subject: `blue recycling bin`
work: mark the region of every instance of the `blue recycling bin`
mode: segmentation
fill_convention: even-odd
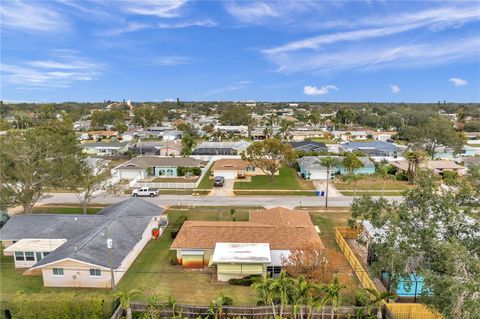
[[[322,197],[325,196],[325,192],[323,191],[321,191],[321,195]]]
[[[315,196],[321,196],[321,191],[317,190],[315,192]]]

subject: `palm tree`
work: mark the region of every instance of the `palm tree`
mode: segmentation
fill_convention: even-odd
[[[173,318],[175,318],[176,314],[176,299],[172,296],[170,295],[169,297],[168,295],[167,306],[172,309]]]
[[[341,290],[346,288],[346,285],[340,283],[338,277],[339,276],[335,276],[332,282],[324,287],[324,290],[325,294],[322,300],[324,304],[329,303],[331,304],[331,319],[335,318],[334,317],[335,312],[337,311],[341,304],[342,299]]]
[[[118,298],[120,302],[120,305],[125,312],[126,310],[126,318],[128,319],[132,319],[132,317],[131,302],[134,297],[142,295],[140,294],[142,293],[138,290],[134,289],[133,290],[118,292],[114,295]]]
[[[380,175],[381,175],[383,180],[382,193],[382,197],[384,196],[385,188],[387,179],[389,174],[390,166],[389,164],[383,164],[378,167],[378,171]]]
[[[328,156],[323,158],[318,162],[327,169],[327,174],[325,198],[325,208],[329,207],[328,206],[328,194],[330,177],[331,169],[335,167],[339,164],[339,160],[330,156]]]
[[[273,295],[272,288],[271,290],[272,279],[267,277],[261,277],[254,282],[251,287],[256,291],[257,297],[260,301],[262,301],[264,305],[271,305],[272,307],[273,317],[275,318],[276,317],[276,313]]]
[[[280,307],[279,316],[282,317],[283,315],[283,310],[285,306],[289,303],[289,297],[292,290],[294,286],[294,280],[287,275],[285,271],[282,271],[278,278],[274,279],[271,283],[270,288],[273,292],[273,296],[277,297],[280,301]]]
[[[380,292],[376,289],[369,288],[365,288],[365,289],[370,295],[371,300],[370,301],[368,307],[368,312],[370,313],[372,308],[376,308],[377,312],[376,316],[378,319],[382,319],[382,307],[381,307],[383,302],[388,299],[396,299],[397,295],[388,291]]]
[[[415,150],[409,150],[404,153],[404,157],[405,157],[408,163],[407,173],[407,177],[410,184],[413,184],[419,164],[424,160],[425,156],[423,152]]]

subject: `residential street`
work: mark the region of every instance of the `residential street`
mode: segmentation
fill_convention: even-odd
[[[325,201],[323,197],[304,196],[228,196],[201,196],[179,195],[161,195],[154,198],[145,197],[145,199],[163,207],[178,205],[205,206],[263,206],[268,208],[279,206],[287,208],[292,208],[300,206],[311,207],[316,207],[323,206]],[[79,202],[73,193],[52,193],[50,197],[42,200],[38,203],[45,204],[54,204],[77,203]],[[352,203],[353,197],[347,196],[341,197],[333,197],[329,198],[329,207],[347,207]],[[122,195],[120,196],[104,196],[94,199],[93,203],[104,204],[110,204],[119,202],[131,196],[129,195]],[[391,201],[401,201],[403,197],[384,197]]]

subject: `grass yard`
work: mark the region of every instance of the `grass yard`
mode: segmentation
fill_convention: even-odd
[[[314,222],[320,229],[320,236],[326,248],[328,261],[334,273],[337,274],[341,282],[347,285],[347,289],[343,291],[344,295],[344,300],[343,304],[354,304],[355,300],[355,291],[362,287],[347,260],[337,245],[334,236],[334,228],[338,226],[347,226],[351,215],[349,209],[329,209],[328,210],[322,209],[318,211],[313,211],[310,213]]]
[[[314,190],[313,182],[304,180],[298,177],[297,172],[294,168],[287,167],[280,168],[279,175],[275,176],[275,181],[272,185],[271,176],[252,176],[251,182],[235,182],[234,187],[235,190],[247,190],[251,189],[272,190]]]
[[[357,191],[355,194],[357,197],[362,196],[403,196],[405,195],[405,191],[385,191],[382,195],[382,191]],[[354,191],[340,191],[341,194],[347,196],[352,196],[354,195]]]
[[[210,178],[212,174],[212,169],[210,169],[214,166],[212,164],[205,174],[198,186],[197,188],[200,189],[212,189],[213,187],[214,182],[213,179]]]
[[[47,206],[39,206],[33,208],[33,214],[83,214],[83,208],[81,207],[69,207]],[[103,208],[93,207],[88,207],[87,210],[87,214],[96,214]]]
[[[288,191],[288,190],[256,190],[236,190],[235,189],[234,194],[239,196],[244,195],[279,195],[300,196],[315,196],[315,191],[296,191],[292,190]]]
[[[366,177],[357,181],[357,191],[366,190],[376,190],[381,191],[383,187],[383,180],[381,177],[371,176]],[[399,181],[391,179],[387,179],[385,186],[385,191],[394,190],[406,190],[414,188],[414,185],[410,185],[405,181]],[[335,187],[339,190],[353,190],[354,186],[353,182],[351,183],[344,183],[340,181],[335,181],[334,183]]]

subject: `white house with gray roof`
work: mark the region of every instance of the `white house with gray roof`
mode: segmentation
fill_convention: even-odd
[[[13,255],[16,268],[25,269],[25,274],[42,274],[45,287],[77,287],[110,288],[118,283],[147,243],[153,238],[153,230],[157,228],[160,236],[167,224],[167,220],[163,213],[163,209],[142,199],[132,198],[103,209],[97,215],[55,214],[17,215],[11,217],[0,232],[0,239],[4,248],[4,255]],[[111,240],[111,250],[106,243]]]

